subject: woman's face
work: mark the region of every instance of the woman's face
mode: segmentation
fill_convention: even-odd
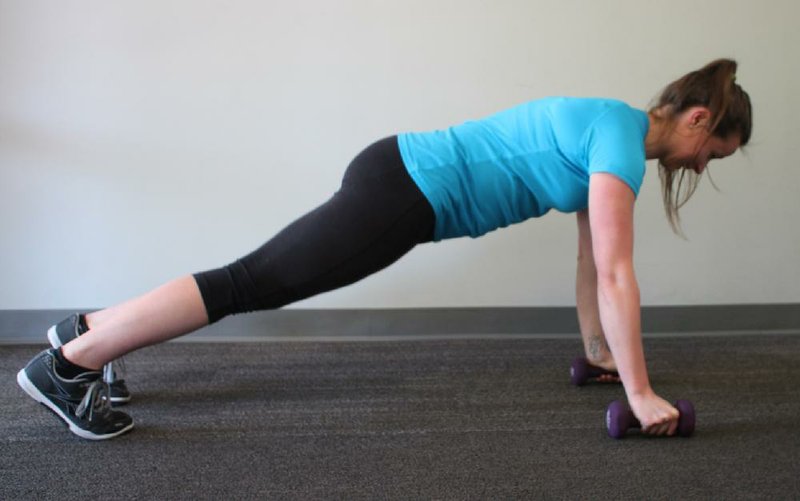
[[[707,130],[710,114],[706,108],[692,108],[679,117],[678,121],[668,140],[668,146],[665,154],[660,157],[661,164],[672,170],[683,168],[694,170],[697,174],[701,174],[711,160],[724,158],[736,152],[740,145],[740,140],[737,134],[724,138],[711,135]]]

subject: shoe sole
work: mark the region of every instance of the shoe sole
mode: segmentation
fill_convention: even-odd
[[[56,406],[40,392],[27,376],[23,368],[17,375],[17,381],[19,386],[31,397],[38,402],[46,406],[65,422],[72,433],[82,438],[90,440],[104,440],[116,437],[132,429],[134,424],[132,423],[118,431],[110,434],[98,435],[82,429],[78,427]]]
[[[57,349],[64,345],[62,343],[58,336],[55,324],[48,329],[47,333],[47,337],[49,342],[53,348]],[[131,401],[131,397],[115,397],[111,396],[111,403],[120,405],[129,403]]]
[[[131,401],[131,397],[111,397],[110,400],[112,404],[121,405],[129,403]]]

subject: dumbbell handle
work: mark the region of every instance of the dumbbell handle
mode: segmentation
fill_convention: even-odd
[[[622,438],[629,428],[642,428],[641,424],[628,405],[620,401],[614,401],[609,406],[606,412],[606,424],[609,435],[613,438]],[[680,413],[678,421],[677,435],[684,437],[691,436],[694,430],[695,424],[695,413],[693,405],[689,400],[677,400],[674,405]]]
[[[596,378],[605,375],[610,375],[618,377],[618,372],[614,371],[610,371],[601,367],[590,364],[587,364],[587,373],[590,378]]]

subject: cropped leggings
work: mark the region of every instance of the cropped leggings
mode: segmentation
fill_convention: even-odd
[[[418,244],[432,241],[435,217],[432,207],[409,175],[401,158],[396,135],[374,143],[359,154],[346,169],[340,189],[325,203],[292,223],[256,250],[224,267],[195,274],[210,322],[215,322],[230,314],[275,308],[353,283],[390,265]]]

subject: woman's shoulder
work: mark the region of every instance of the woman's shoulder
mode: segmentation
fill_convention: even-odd
[[[593,114],[601,114],[609,112],[626,112],[635,109],[626,102],[616,98],[594,97],[556,97],[552,98],[548,98],[542,101],[554,107],[574,111],[582,111]]]
[[[588,125],[595,121],[604,117],[615,118],[635,118],[643,113],[621,100],[613,98],[595,97],[574,97],[563,96],[559,97],[550,97],[532,101],[530,104],[556,120],[565,120],[575,123],[581,123]]]

